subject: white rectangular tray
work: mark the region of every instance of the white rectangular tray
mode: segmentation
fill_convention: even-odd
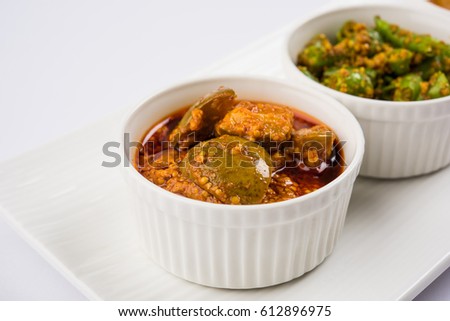
[[[147,258],[137,246],[133,215],[130,210],[126,188],[117,170],[101,167],[102,160],[108,160],[102,153],[102,147],[105,142],[119,139],[117,135],[122,113],[117,113],[100,122],[0,165],[0,210],[16,230],[57,269],[90,299],[122,300],[411,300],[450,265],[450,167],[423,177],[391,181],[359,178],[356,183],[343,233],[333,254],[315,270],[289,283],[268,288],[252,290],[228,290],[209,288],[184,281],[164,271]],[[283,77],[279,57],[285,30],[281,30],[207,70],[201,74],[235,74],[250,73]]]

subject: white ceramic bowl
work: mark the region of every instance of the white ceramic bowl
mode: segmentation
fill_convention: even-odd
[[[189,82],[171,88],[151,97],[138,106],[126,119],[121,133],[130,133],[131,140],[140,141],[145,132],[158,121],[174,111],[195,101],[201,96],[222,86],[233,88],[240,99],[250,99],[283,104],[304,111],[329,125],[345,143],[344,150],[347,167],[339,177],[319,190],[298,198],[273,204],[235,206],[208,203],[190,199],[169,192],[155,185],[143,177],[132,167],[124,167],[124,173],[135,204],[143,248],[153,260],[169,272],[187,280],[209,286],[227,288],[251,288],[268,286],[288,281],[299,276],[320,264],[332,251],[342,229],[354,181],[358,173],[363,156],[364,142],[362,130],[353,115],[340,103],[319,92],[285,82],[253,77],[217,77]]]
[[[439,39],[450,42],[450,14],[425,3],[417,3],[413,4],[380,4],[354,5],[325,10],[305,20],[295,27],[287,38],[283,56],[285,72],[293,79],[313,87],[339,100],[355,115],[363,129],[366,141],[366,151],[361,170],[362,175],[381,178],[396,178],[413,176],[428,173],[444,167],[450,163],[450,96],[438,99],[416,102],[400,102],[382,101],[357,97],[331,89],[308,78],[295,67],[297,55],[315,34],[324,33],[333,39],[337,31],[344,22],[351,19],[372,25],[374,16],[379,15],[384,19],[421,34],[428,33]]]

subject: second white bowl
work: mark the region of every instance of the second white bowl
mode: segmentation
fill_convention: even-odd
[[[439,39],[450,42],[450,15],[429,5],[422,3],[413,4],[380,4],[352,5],[324,11],[300,23],[287,37],[283,58],[285,71],[291,78],[309,85],[339,100],[355,115],[363,129],[366,141],[366,151],[361,170],[361,175],[382,178],[399,178],[420,175],[435,171],[450,164],[450,96],[437,99],[415,102],[393,102],[362,98],[336,91],[310,79],[298,70],[296,66],[298,54],[312,37],[320,33],[324,33],[333,40],[337,31],[347,19],[373,25],[373,19],[377,15],[404,28],[423,34],[430,34]]]

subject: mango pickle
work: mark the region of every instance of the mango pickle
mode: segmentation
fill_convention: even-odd
[[[255,143],[237,136],[225,135],[200,143],[189,150],[187,156],[182,160],[181,169],[183,175],[191,180],[224,203],[229,204],[256,204],[261,202],[267,190],[270,183],[272,170],[272,165],[269,154],[262,147]]]
[[[231,89],[219,88],[193,104],[190,108],[177,111],[152,127],[146,135],[135,164],[136,169],[147,179],[165,190],[191,199],[214,203],[234,205],[245,205],[260,204],[284,201],[310,193],[327,184],[341,174],[345,165],[343,152],[336,148],[339,144],[336,134],[325,125],[318,123],[312,118],[286,106],[267,102],[244,100],[237,100],[235,92]],[[375,77],[376,72],[372,70],[367,74],[372,73],[371,77]],[[195,135],[196,140],[191,140],[191,134]]]
[[[330,129],[323,125],[317,125],[310,128],[305,128],[295,131],[293,135],[294,148],[291,152],[300,153],[303,161],[307,166],[312,167],[318,166],[323,162],[329,160],[331,156],[336,136]]]
[[[173,145],[177,147],[188,147],[211,136],[214,130],[215,123],[224,117],[226,113],[232,109],[236,95],[233,90],[226,88],[219,88],[219,89],[203,97],[192,105],[181,120],[176,128],[172,132],[169,138]]]

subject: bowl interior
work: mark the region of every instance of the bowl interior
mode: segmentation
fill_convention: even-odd
[[[140,105],[127,120],[124,127],[125,133],[129,133],[131,141],[139,142],[148,129],[160,120],[182,107],[189,105],[207,93],[216,89],[221,86],[225,86],[235,90],[239,99],[247,99],[282,104],[304,112],[316,118],[327,125],[335,131],[341,141],[345,141],[344,150],[346,164],[350,165],[358,153],[362,156],[363,144],[363,137],[361,129],[355,118],[346,109],[343,105],[323,94],[310,89],[270,80],[258,78],[240,78],[224,77],[193,82],[178,86],[163,92],[149,99]],[[130,160],[133,164],[134,153],[132,151]]]
[[[360,22],[365,23],[370,26],[374,26],[374,17],[377,15],[390,22],[397,24],[402,27],[421,34],[429,34],[438,39],[448,42],[450,41],[450,28],[445,27],[450,25],[450,17],[442,14],[442,12],[426,7],[422,4],[415,3],[407,5],[371,5],[353,6],[339,9],[319,15],[301,24],[292,34],[288,42],[288,53],[293,63],[297,63],[297,55],[304,47],[309,40],[318,33],[325,33],[331,40],[335,40],[337,32],[344,22],[351,19]]]

